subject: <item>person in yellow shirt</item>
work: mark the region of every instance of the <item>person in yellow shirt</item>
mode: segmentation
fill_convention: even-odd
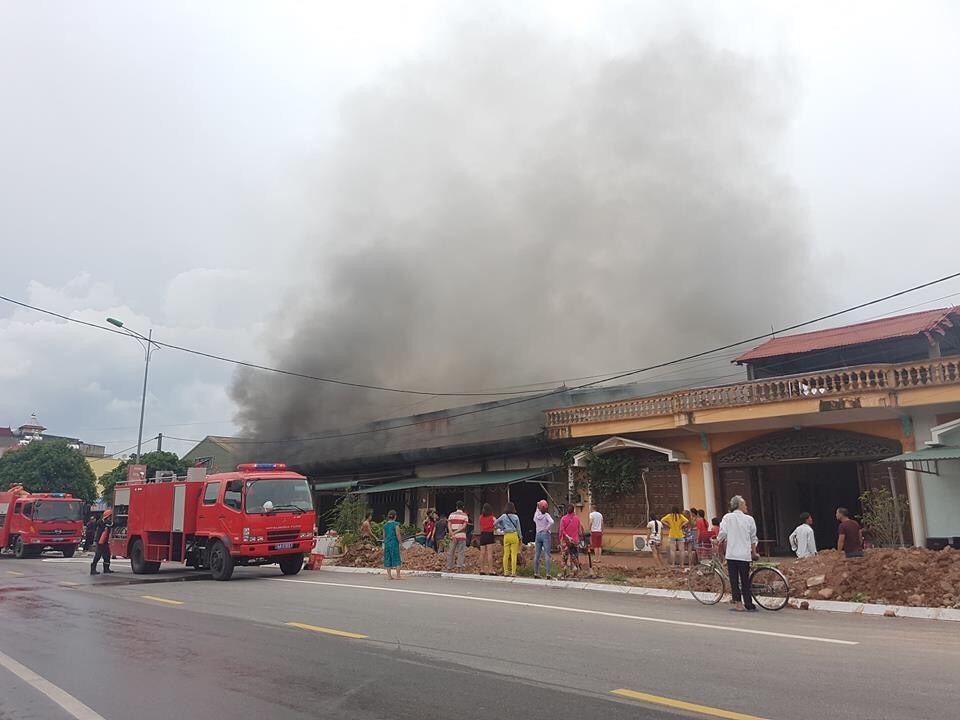
[[[686,565],[686,558],[687,554],[684,542],[684,529],[688,522],[687,518],[681,513],[677,507],[673,507],[670,513],[664,516],[661,521],[668,529],[669,556],[671,565],[676,564],[676,555],[679,550],[680,556],[680,566]]]

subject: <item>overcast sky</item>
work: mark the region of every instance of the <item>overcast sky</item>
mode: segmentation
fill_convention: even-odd
[[[150,328],[165,341],[255,361],[266,359],[270,333],[282,335],[285,294],[310,271],[296,262],[311,234],[315,161],[337,132],[342,100],[392,67],[432,51],[456,23],[482,22],[490,14],[505,14],[552,38],[613,53],[682,31],[762,62],[780,73],[789,98],[786,142],[770,149],[769,162],[799,190],[813,247],[812,271],[823,278],[824,295],[808,299],[811,316],[959,270],[960,106],[960,45],[955,41],[960,13],[955,3],[679,3],[551,2],[540,3],[366,2],[342,3],[212,3],[7,2],[0,5],[0,293],[93,323],[114,315],[144,334]],[[52,433],[74,435],[117,452],[136,443],[143,351],[131,340],[76,326],[0,303],[0,426],[21,424],[34,411]],[[191,438],[232,433],[235,409],[227,393],[233,367],[163,349],[153,356],[145,433]],[[933,305],[956,304],[960,282],[953,282],[858,315],[867,317],[929,301]],[[807,317],[770,317],[779,327]],[[166,447],[183,451],[192,444],[181,440]]]

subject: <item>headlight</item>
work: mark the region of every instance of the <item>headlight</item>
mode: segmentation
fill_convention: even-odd
[[[242,537],[244,542],[249,542],[250,540],[250,528],[245,526],[242,530]]]
[[[303,532],[299,535],[301,539],[306,539],[314,537],[312,532]]]

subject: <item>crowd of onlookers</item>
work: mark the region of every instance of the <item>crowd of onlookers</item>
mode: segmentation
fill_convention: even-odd
[[[446,571],[461,572],[465,569],[465,552],[468,544],[476,545],[480,552],[480,574],[516,577],[523,551],[523,524],[513,502],[507,502],[498,516],[489,503],[484,503],[477,521],[474,525],[465,510],[463,501],[458,501],[454,511],[445,516],[432,509],[428,510],[422,528],[423,545],[437,552],[446,552]],[[548,501],[540,500],[532,519],[535,532],[533,546],[533,577],[551,579],[554,526],[556,526],[563,576],[578,574],[581,568],[580,559],[581,551],[586,550],[598,558],[602,552],[603,515],[597,510],[591,511],[589,534],[585,531],[573,505],[561,506],[562,513],[558,523],[550,514]],[[403,540],[396,511],[390,510],[383,526],[382,538],[374,531],[373,512],[368,510],[359,530],[361,542],[384,544],[384,565],[390,577],[398,577],[401,560],[400,550]],[[503,538],[502,574],[495,566],[494,548],[498,534]]]
[[[746,512],[746,501],[738,495],[731,500],[731,511],[722,518],[714,517],[708,523],[704,509],[679,510],[678,506],[662,517],[650,514],[647,540],[657,567],[676,566],[685,569],[714,558],[721,546],[732,575],[743,575],[757,554],[756,524]],[[423,525],[423,542],[428,549],[446,553],[446,571],[464,572],[467,543],[475,544],[480,549],[480,575],[502,574],[495,566],[494,551],[497,535],[501,535],[503,544],[502,575],[515,578],[523,549],[523,523],[513,502],[507,502],[498,516],[489,503],[484,503],[476,524],[472,524],[462,501],[457,501],[455,510],[445,517],[433,509],[428,510]],[[548,500],[539,500],[532,518],[534,534],[532,566],[533,577],[551,579],[554,527],[558,539],[563,576],[576,576],[581,569],[580,556],[583,550],[600,559],[603,539],[603,515],[595,508],[589,515],[589,531],[585,532],[574,505],[562,505],[559,522],[550,515]],[[382,538],[374,534],[372,510],[367,512],[359,532],[361,541],[383,543],[385,567],[390,578],[400,578],[402,534],[396,511],[390,510],[384,523]],[[862,556],[863,540],[861,528],[845,508],[838,508],[836,515],[839,524],[837,548],[850,557]],[[810,513],[805,512],[788,540],[798,559],[817,553]],[[731,552],[728,538],[732,532],[746,548]]]
[[[671,512],[661,518],[652,513],[647,525],[648,539],[656,564],[661,567],[665,565],[663,557],[664,532],[666,529],[666,540],[669,561],[670,565],[691,566],[712,556],[714,544],[719,532],[720,518],[714,517],[708,526],[704,510],[693,508],[681,511],[678,507],[674,507]]]

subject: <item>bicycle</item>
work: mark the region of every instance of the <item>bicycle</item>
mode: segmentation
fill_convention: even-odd
[[[768,562],[758,562],[750,573],[751,593],[755,603],[766,610],[777,611],[786,606],[790,597],[790,589],[788,579],[776,568],[776,563]],[[715,605],[723,598],[729,584],[729,578],[724,564],[715,556],[708,560],[703,561],[688,573],[688,588],[695,599],[705,605]]]

